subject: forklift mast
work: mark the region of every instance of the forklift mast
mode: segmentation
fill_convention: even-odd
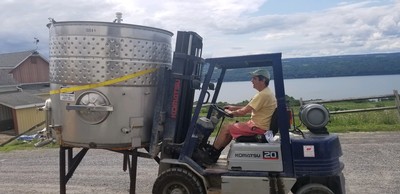
[[[167,109],[169,113],[166,126],[171,129],[175,129],[174,139],[174,143],[181,143],[185,140],[186,133],[190,123],[194,98],[195,89],[199,88],[200,84],[201,68],[201,53],[203,46],[203,40],[199,35],[194,32],[180,32],[178,34],[175,49],[172,65],[172,78],[170,82],[172,84],[167,95],[170,98],[167,101],[169,105]]]
[[[184,142],[191,120],[195,89],[199,89],[200,83],[203,59],[201,58],[203,45],[201,36],[194,32],[190,32],[178,31],[175,49],[173,56],[172,67],[166,67],[159,70],[158,75],[160,82],[157,89],[158,97],[156,101],[155,113],[153,121],[153,127],[149,152],[154,158],[158,153],[157,144],[161,141],[178,144]]]
[[[167,119],[166,127],[170,129],[175,129],[174,139],[174,143],[181,143],[184,141],[191,119],[195,89],[199,87],[201,75],[201,70],[202,38],[196,32],[185,32],[179,31],[177,37],[176,45],[172,65],[172,78],[170,82],[169,92],[167,95],[169,99],[167,109],[170,114],[168,115],[169,119]]]

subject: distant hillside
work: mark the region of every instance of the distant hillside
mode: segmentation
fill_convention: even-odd
[[[328,77],[349,76],[378,75],[383,75],[400,74],[400,53],[385,53],[383,54],[348,55],[320,57],[298,58],[292,58],[282,59],[284,77],[285,79],[300,78]],[[233,70],[226,73],[225,81],[242,81],[249,80],[248,72],[243,72],[243,70]]]

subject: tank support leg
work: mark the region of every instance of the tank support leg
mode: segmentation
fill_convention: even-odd
[[[69,180],[87,152],[89,148],[83,148],[74,158],[73,155],[73,148],[60,146],[60,194],[66,194],[66,185]],[[66,175],[66,162],[68,162],[68,172]],[[68,161],[66,161],[66,151],[68,151]]]
[[[66,194],[66,185],[85,155],[89,149],[84,147],[74,158],[73,153],[73,148],[60,146],[60,194]],[[130,182],[130,193],[135,194],[136,184],[137,170],[137,166],[138,154],[137,149],[126,151],[122,151],[124,156],[123,165],[123,170],[129,170]],[[68,172],[66,169],[66,163],[68,163]],[[65,158],[67,154],[67,159]]]
[[[60,146],[60,154],[59,152],[60,158],[60,194],[66,194],[66,180],[65,173],[66,175],[65,164],[66,161],[65,156],[66,148]]]
[[[126,168],[128,165],[129,170],[130,182],[130,194],[135,194],[136,185],[137,169],[137,162],[138,154],[137,149],[132,149],[134,150],[124,152],[123,170],[125,171],[128,169]],[[129,155],[131,155],[131,160],[129,156]]]

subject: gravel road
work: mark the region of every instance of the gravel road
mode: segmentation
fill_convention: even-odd
[[[372,133],[350,133],[340,134],[340,139],[344,155],[341,159],[345,164],[346,189],[348,194],[356,194],[360,193],[369,194],[374,194],[378,193],[391,194],[399,193],[400,189],[400,132],[376,132]],[[15,194],[28,193],[30,194],[59,193],[59,149],[41,149],[26,151],[0,152],[0,194]],[[98,194],[107,193],[129,193],[129,173],[122,170],[122,154],[115,153],[110,151],[90,149],[70,180],[67,185],[67,193],[94,193]],[[136,189],[136,193],[151,193],[152,185],[157,176],[157,164],[154,160],[139,158]]]

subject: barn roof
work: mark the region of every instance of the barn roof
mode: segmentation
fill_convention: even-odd
[[[0,96],[0,104],[1,104],[10,108],[15,109],[19,109],[36,107],[40,107],[44,105],[44,100],[34,95],[27,92],[5,92],[7,93],[2,93]]]
[[[35,51],[30,50],[30,51],[15,52],[11,53],[6,53],[0,54],[0,69],[6,69],[4,68],[10,69],[10,68],[12,69],[16,67],[24,61],[30,56],[33,54],[38,53]]]
[[[5,85],[14,85],[19,84],[11,77],[11,72],[31,56],[38,56],[40,57],[47,62],[48,62],[48,60],[37,52],[38,51],[32,50],[28,50],[30,51],[25,51],[9,53],[4,53],[0,54],[0,86]]]

